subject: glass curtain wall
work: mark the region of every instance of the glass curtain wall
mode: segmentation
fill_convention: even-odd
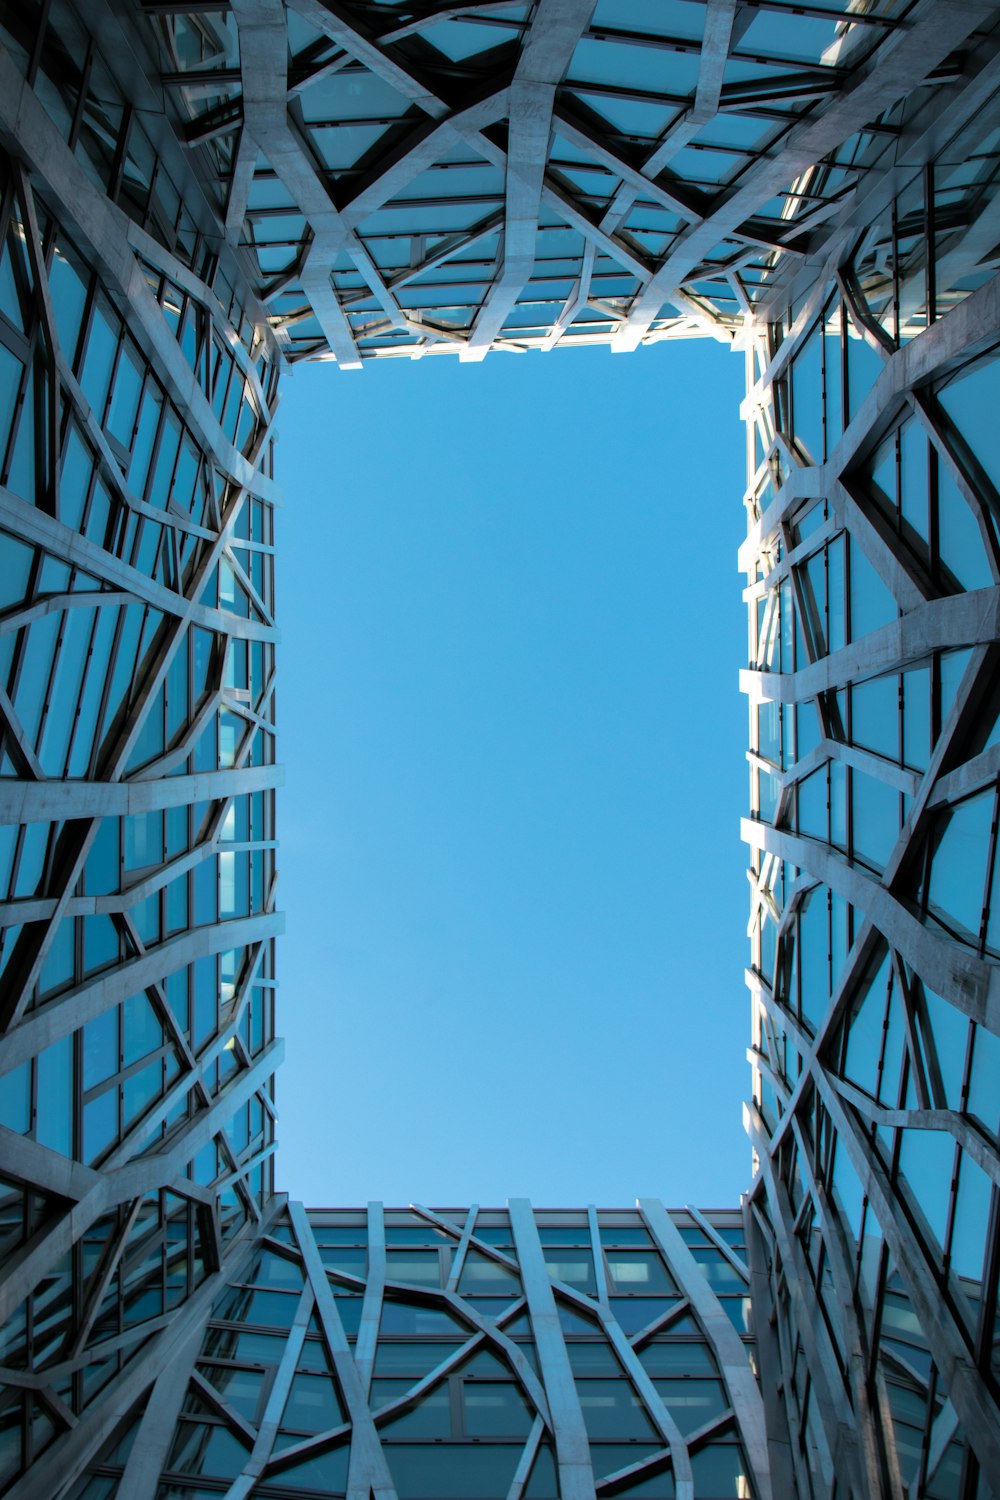
[[[144,0],[21,0],[0,13],[0,1489],[16,1500],[125,1493],[130,1500],[304,1492],[415,1500],[562,1495],[980,1500],[1000,1495],[998,1385],[1000,905],[995,899],[1000,771],[1000,465],[997,460],[1000,7],[985,0],[544,0],[451,7],[362,0]],[[627,1214],[301,1212],[274,1194],[275,787],[272,425],[283,364],[608,344],[713,336],[747,354],[750,790],[753,1181],[746,1216]]]
[[[1000,397],[1000,294],[996,274],[1000,117],[995,92],[975,88],[928,109],[918,95],[885,117],[906,144],[900,165],[868,187],[818,268],[775,291],[748,345],[748,537],[741,557],[748,584],[751,815],[743,830],[751,849],[754,1093],[747,1115],[758,1174],[749,1201],[756,1261],[768,1280],[756,1321],[776,1318],[770,1378],[780,1373],[801,1494],[972,1498],[996,1493],[1000,1475],[996,1326],[1000,1231],[1000,1053],[997,798],[1000,728],[1000,504],[996,414]]]
[[[380,1493],[406,1500],[579,1500],[597,1495],[673,1500],[681,1494],[769,1498],[772,1492],[750,1321],[746,1256],[740,1212],[667,1212],[653,1199],[630,1211],[544,1211],[514,1199],[505,1210],[321,1210],[292,1206],[275,1220],[250,1261],[216,1303],[200,1346],[189,1349],[186,1365],[163,1373],[145,1405],[125,1424],[75,1493],[75,1500],[130,1496],[252,1495],[283,1500]]]
[[[55,1494],[40,1465],[51,1451],[83,1454],[201,1325],[218,1287],[249,1246],[271,1196],[274,1039],[274,786],[271,424],[279,353],[234,259],[221,251],[210,212],[175,141],[137,84],[129,93],[69,6],[4,8],[0,56],[0,429],[0,1286],[0,1486],[25,1495]],[[105,18],[104,44],[129,64]]]

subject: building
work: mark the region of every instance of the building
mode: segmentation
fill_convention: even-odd
[[[670,1214],[652,1200],[631,1211],[533,1211],[526,1200],[512,1200],[507,1210],[309,1210],[296,1204],[273,1215],[260,1248],[215,1306],[193,1367],[162,1374],[149,1400],[95,1471],[87,1496],[135,1490],[203,1485],[270,1496],[389,1493],[427,1500],[471,1496],[541,1500],[600,1494],[675,1496],[685,1478],[704,1494],[749,1494],[748,1475],[768,1472],[762,1404],[754,1373],[741,1214]]]
[[[354,1500],[519,1500],[612,1495],[985,1500],[1000,1493],[996,1320],[1000,1246],[1000,901],[994,902],[1000,763],[1000,462],[994,433],[1000,336],[1000,5],[978,0],[482,0],[464,7],[368,0],[26,0],[0,15],[0,1209],[0,1492],[20,1500],[339,1494]],[[757,1168],[741,1212],[482,1210],[303,1210],[274,1191],[274,788],[273,413],[280,369],[300,359],[363,360],[694,337],[733,342],[747,357],[747,574],[753,1088],[745,1110]]]

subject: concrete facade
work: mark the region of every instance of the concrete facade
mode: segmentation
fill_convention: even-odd
[[[980,0],[661,0],[485,0],[472,6],[302,0],[32,3],[0,20],[0,1491],[20,1500],[308,1495],[390,1500],[797,1496],[802,1500],[985,1500],[1000,1493],[996,1318],[1000,1247],[1000,874],[1000,467],[995,434],[1000,340],[1000,7]],[[745,1110],[757,1168],[740,1212],[490,1210],[303,1210],[274,1192],[275,870],[273,427],[280,370],[305,358],[356,367],[373,358],[500,353],[697,337],[743,348],[747,364],[746,572],[752,1091]]]

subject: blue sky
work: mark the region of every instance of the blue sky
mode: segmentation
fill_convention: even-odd
[[[288,929],[279,949],[279,1030],[287,1039],[287,1061],[279,1076],[279,1186],[314,1205],[367,1201],[495,1204],[525,1194],[539,1204],[630,1204],[639,1193],[708,1205],[734,1203],[750,1177],[740,1104],[748,1089],[747,886],[738,828],[746,799],[746,709],[736,687],[747,635],[735,557],[743,526],[742,358],[707,340],[614,355],[602,348],[489,358],[471,367],[449,357],[371,362],[358,374],[304,366],[285,384],[277,462],[286,505],[278,515],[279,719],[287,785],[279,800],[279,889]]]

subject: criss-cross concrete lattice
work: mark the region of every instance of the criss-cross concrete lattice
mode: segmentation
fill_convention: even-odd
[[[465,6],[421,0],[155,0],[123,7],[54,3],[0,17],[0,1341],[0,1488],[18,1499],[170,1493],[343,1496],[439,1500],[444,1473],[389,1434],[393,1421],[430,1420],[448,1388],[450,1461],[472,1463],[465,1361],[486,1346],[506,1362],[498,1403],[530,1424],[502,1433],[510,1473],[476,1469],[483,1496],[713,1495],[724,1485],[825,1500],[977,1500],[1000,1489],[994,1341],[1000,1254],[997,1080],[1000,1075],[1000,479],[995,432],[1000,311],[1000,7],[980,0],[497,0]],[[272,441],[279,370],[292,362],[515,351],[708,335],[743,349],[747,362],[747,577],[753,1096],[746,1111],[758,1167],[741,1223],[691,1212],[680,1219],[645,1201],[635,1222],[591,1212],[564,1247],[590,1257],[586,1287],[552,1271],[547,1225],[521,1202],[495,1216],[366,1216],[363,1275],[339,1257],[329,1270],[307,1217],[274,1194],[275,768]],[[400,1390],[376,1389],[389,1317],[455,1316],[469,1336]],[[720,1407],[693,1433],[681,1418],[710,1394],[651,1385],[644,1345],[686,1343],[709,1348]],[[681,1299],[634,1328],[627,1233]],[[396,1276],[387,1230],[417,1231],[443,1236],[431,1284]],[[605,1401],[650,1449],[624,1465],[586,1425]],[[477,1307],[469,1268],[523,1278],[523,1309]],[[738,1330],[753,1306],[760,1398]],[[615,1390],[593,1387],[572,1360],[603,1360]],[[331,1421],[309,1426],[310,1399]]]
[[[963,0],[825,9],[711,0],[634,11],[573,0],[467,5],[346,4],[334,0],[240,0],[220,15],[173,1],[143,6],[156,36],[162,80],[191,146],[202,145],[224,194],[227,233],[254,256],[264,301],[290,358],[333,356],[344,367],[374,355],[453,352],[477,360],[492,348],[519,349],[601,340],[623,350],[652,339],[700,333],[729,338],[772,279],[817,253],[870,169],[890,152],[897,132],[879,118],[929,75],[946,81],[955,50],[991,13],[990,5]]]

